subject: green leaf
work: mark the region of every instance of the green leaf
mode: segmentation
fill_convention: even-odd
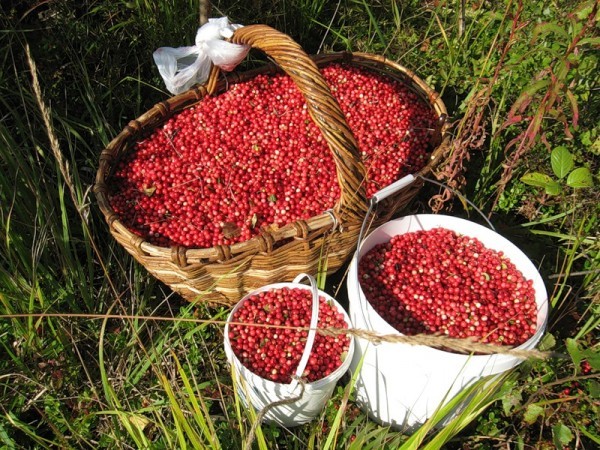
[[[590,397],[594,399],[596,399],[600,398],[600,383],[594,380],[590,380],[589,383],[589,389]]]
[[[551,163],[552,169],[555,175],[560,179],[564,178],[573,168],[574,162],[572,154],[563,146],[559,146],[554,149],[551,154]]]
[[[598,138],[596,138],[593,143],[589,146],[589,151],[594,155],[600,155],[600,137]]]
[[[581,144],[582,144],[587,147],[591,146],[593,142],[592,143],[591,136],[592,138],[590,130],[586,130],[580,134],[580,138]]]
[[[594,1],[590,0],[589,1],[585,1],[583,2],[575,8],[574,13],[579,20],[584,20],[588,18],[593,10]],[[598,16],[595,17],[598,18]]]
[[[573,438],[573,435],[571,431],[568,427],[561,423],[560,423],[552,427],[553,440],[556,447],[560,449],[567,445]]]
[[[508,417],[513,409],[521,404],[522,396],[521,392],[517,390],[514,390],[502,398],[502,404],[505,416],[506,414]]]
[[[556,34],[560,37],[565,39],[569,39],[569,35],[565,29],[554,23],[541,23],[534,28],[533,36],[531,41],[534,42],[536,41],[538,37],[542,36],[542,37],[552,33]]]
[[[573,188],[584,188],[593,186],[593,180],[592,175],[590,171],[587,167],[581,167],[572,171],[567,178],[567,185]]]
[[[581,351],[576,340],[569,338],[566,341],[566,347],[568,352],[572,359],[575,366],[579,367],[580,363],[583,358],[582,352]]]
[[[588,44],[595,46],[600,45],[600,37],[592,37],[588,38],[584,38],[582,39],[578,42],[578,46],[580,46]]]
[[[560,184],[558,183],[549,176],[538,172],[531,172],[520,178],[522,182],[529,185],[544,188],[547,193],[551,195],[556,195],[560,193],[561,189]]]
[[[526,423],[530,425],[536,422],[538,418],[544,413],[544,408],[537,404],[533,403],[528,405],[524,414],[523,417]]]
[[[556,345],[556,341],[554,337],[551,333],[546,333],[542,338],[540,342],[539,347],[540,351],[547,351],[555,347]]]
[[[521,181],[526,184],[533,186],[540,187],[544,187],[553,181],[551,177],[545,174],[537,172],[530,172],[521,177]]]
[[[582,358],[587,360],[590,365],[594,370],[599,371],[600,371],[600,352],[594,349],[589,348],[591,349],[587,349],[582,352]]]

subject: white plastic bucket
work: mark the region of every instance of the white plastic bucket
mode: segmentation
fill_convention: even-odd
[[[411,429],[423,423],[434,414],[437,408],[449,401],[465,387],[485,376],[500,374],[518,365],[523,360],[511,355],[464,355],[438,350],[431,347],[392,343],[371,344],[363,339],[357,339],[354,357],[349,369],[355,371],[364,355],[356,387],[357,402],[375,421],[398,428]],[[350,315],[353,326],[383,334],[401,334],[384,320],[373,308],[362,293],[358,280],[357,269],[357,260],[378,244],[387,242],[394,236],[404,233],[441,227],[478,239],[488,248],[503,252],[515,265],[527,279],[533,280],[537,310],[537,330],[531,338],[516,348],[521,349],[533,349],[541,338],[547,325],[548,311],[547,293],[542,279],[535,266],[522,251],[509,241],[490,229],[466,220],[444,215],[411,215],[386,223],[375,230],[365,239],[350,266],[347,283]]]
[[[265,379],[254,373],[244,366],[232,350],[229,335],[229,325],[235,312],[240,308],[246,299],[263,291],[285,288],[298,288],[311,291],[311,287],[297,283],[304,276],[308,277],[314,283],[311,277],[301,274],[291,283],[277,283],[264,286],[246,295],[234,308],[228,317],[224,332],[224,345],[226,356],[234,371],[235,379],[235,388],[244,404],[248,407],[248,398],[256,410],[260,411],[271,403],[296,397],[302,392],[302,386],[293,380],[290,384],[284,384]],[[332,394],[337,382],[345,373],[348,369],[352,360],[355,346],[354,337],[350,335],[349,349],[343,363],[333,372],[326,377],[310,383],[305,383],[302,397],[293,403],[274,406],[265,414],[263,421],[269,423],[274,423],[287,427],[297,426],[311,421],[320,414]],[[337,308],[339,312],[343,313],[346,323],[350,326],[350,318],[341,305],[331,296],[315,288],[316,292]],[[311,347],[312,343],[309,336],[306,347]]]

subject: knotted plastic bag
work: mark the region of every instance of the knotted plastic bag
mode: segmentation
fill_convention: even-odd
[[[173,94],[178,94],[190,89],[193,85],[205,82],[209,76],[211,63],[227,71],[231,71],[243,60],[249,50],[249,46],[229,43],[222,39],[231,37],[234,31],[243,25],[230,24],[227,17],[217,19],[211,19],[204,25],[199,28],[196,37],[194,46],[182,47],[177,48],[165,47],[158,48],[153,54],[153,58],[169,92]]]

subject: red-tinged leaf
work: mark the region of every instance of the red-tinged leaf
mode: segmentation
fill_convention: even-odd
[[[533,144],[539,132],[544,116],[543,106],[541,105],[538,111],[532,120],[526,132],[525,137],[529,142],[531,144]]]
[[[532,101],[534,96],[525,92],[523,92],[516,100],[511,107],[510,114],[515,115],[524,112]]]
[[[541,133],[540,136],[540,140],[549,152],[552,150],[552,145],[549,143],[548,138],[546,133]]]
[[[524,137],[524,133],[520,133],[519,135],[514,138],[510,141],[508,143],[505,147],[505,150],[508,150],[512,147],[523,141]]]
[[[557,62],[554,67],[553,72],[556,78],[555,85],[559,88],[565,80],[570,69],[570,64],[568,59],[564,59]],[[560,81],[560,83],[557,82]]]
[[[572,125],[575,130],[578,128],[579,110],[577,101],[574,95],[571,91],[567,89],[566,91],[566,95],[571,105],[571,107],[573,115],[572,121]]]
[[[522,121],[523,120],[523,116],[521,115],[510,116],[502,125],[502,128],[506,128],[518,123]]]
[[[550,85],[551,80],[547,78],[544,78],[533,83],[523,90],[523,91],[518,98],[513,104],[509,112],[507,121],[504,122],[501,128],[503,129],[516,123],[515,119],[518,117],[520,122],[523,118],[521,116],[523,112],[527,109],[533,100],[534,95],[539,91]]]

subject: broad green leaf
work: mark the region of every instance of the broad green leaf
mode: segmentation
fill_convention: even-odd
[[[533,186],[545,188],[546,189],[553,184],[556,184],[555,180],[554,180],[548,175],[537,172],[530,172],[521,177],[521,181],[526,184]]]
[[[539,345],[539,349],[542,351],[547,351],[555,347],[556,345],[556,341],[554,337],[551,333],[546,333],[542,338]]]
[[[583,357],[582,353],[580,349],[576,340],[569,338],[566,341],[566,347],[568,352],[572,359],[575,366],[578,367]]]
[[[582,353],[582,357],[588,361],[591,367],[595,370],[600,371],[600,352],[597,350],[590,348],[585,350]]]
[[[593,182],[592,174],[587,167],[581,167],[572,171],[567,178],[567,185],[573,188],[581,188],[592,187],[594,183]]]
[[[545,190],[547,194],[552,195],[559,195],[562,189],[561,186],[558,182],[554,181],[547,186],[546,186]]]
[[[559,146],[554,149],[551,154],[551,163],[552,169],[555,175],[560,179],[564,178],[573,169],[574,163],[573,157],[571,153],[563,146]]]
[[[538,418],[544,413],[544,408],[539,405],[534,403],[528,405],[524,414],[523,417],[526,423],[531,424],[535,423]]]
[[[558,424],[552,427],[553,440],[556,447],[560,449],[567,445],[573,438],[573,434],[569,428],[563,424]]]
[[[592,142],[591,138],[592,138],[590,130],[586,130],[580,134],[580,138],[581,144],[582,144],[587,147],[591,146],[593,142]]]
[[[546,192],[550,195],[557,195],[561,192],[561,188],[560,184],[549,176],[538,172],[531,172],[520,178],[522,182],[529,185],[544,188]]]

